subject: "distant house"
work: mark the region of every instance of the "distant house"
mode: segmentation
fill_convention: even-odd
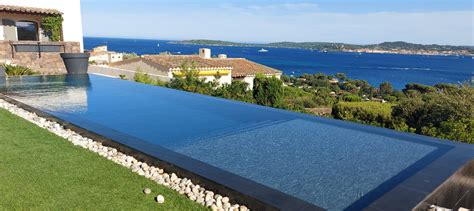
[[[65,71],[64,65],[58,53],[65,52],[78,53],[83,51],[83,39],[80,6],[80,0],[2,0],[0,3],[0,63],[10,63],[27,66],[43,73],[57,73]],[[59,41],[53,41],[41,26],[43,19],[50,16],[61,16],[64,20],[61,26],[61,35]]]
[[[333,78],[329,80],[329,83],[334,84],[340,83],[339,82],[339,80],[335,78]]]
[[[90,56],[89,61],[94,62],[98,64],[107,64],[122,61],[123,59],[123,54],[112,51],[108,51],[108,47],[105,45],[101,46],[99,46],[95,48],[90,52]]]
[[[253,87],[253,80],[257,74],[261,74],[270,77],[274,76],[280,78],[282,72],[278,70],[253,62],[243,58],[228,58],[227,55],[221,54],[216,58],[211,58],[211,49],[199,49],[199,55],[145,55],[139,58],[127,60],[110,64],[111,67],[134,71],[139,69],[144,72],[160,76],[159,79],[165,81],[169,81],[175,76],[180,76],[183,74],[182,67],[183,63],[189,66],[194,65],[199,72],[199,77],[204,78],[208,81],[211,81],[217,79],[220,84],[229,84],[233,81],[243,81],[249,84],[249,88]]]

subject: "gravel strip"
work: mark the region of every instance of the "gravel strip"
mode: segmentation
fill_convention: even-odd
[[[137,174],[138,174],[152,180],[161,185],[165,186],[174,190],[180,194],[185,195],[190,199],[202,205],[210,208],[214,211],[245,211],[249,210],[246,206],[235,204],[231,204],[228,197],[223,196],[207,190],[194,183],[189,179],[185,178],[180,178],[174,173],[164,172],[164,170],[157,167],[148,165],[147,163],[143,163],[134,158],[123,153],[114,148],[104,146],[100,143],[88,138],[82,136],[71,130],[65,128],[61,125],[55,122],[49,121],[44,118],[38,116],[34,113],[29,112],[1,99],[0,100],[0,107],[8,111],[13,114],[18,116],[67,140],[73,144],[89,150],[118,164],[129,169]]]

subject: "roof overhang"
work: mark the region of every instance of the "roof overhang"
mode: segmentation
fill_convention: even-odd
[[[0,12],[15,13],[27,14],[44,15],[63,15],[63,13],[55,9],[38,8],[32,7],[13,6],[9,5],[0,5]]]

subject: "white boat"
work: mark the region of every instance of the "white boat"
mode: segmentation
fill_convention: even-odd
[[[270,51],[268,50],[263,48],[258,51],[258,52],[262,53],[266,53]]]
[[[157,47],[160,47],[160,44],[157,44]]]

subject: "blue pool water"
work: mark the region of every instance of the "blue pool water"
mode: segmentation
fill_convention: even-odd
[[[380,54],[364,54],[336,52],[324,53],[300,49],[273,48],[267,53],[257,53],[260,48],[252,47],[199,46],[191,45],[169,44],[169,41],[157,40],[123,39],[101,38],[92,38],[88,37],[84,38],[85,49],[91,49],[99,45],[107,44],[110,50],[121,52],[135,52],[139,54],[156,54],[167,51],[176,54],[196,54],[201,47],[211,48],[214,55],[225,53],[230,57],[241,57],[284,71],[285,74],[297,76],[306,73],[312,74],[319,73],[334,75],[339,72],[345,73],[351,78],[365,80],[376,87],[381,83],[387,81],[391,82],[395,88],[402,89],[408,83],[419,83],[429,85],[434,85],[440,83],[458,83],[468,81],[474,76],[474,59],[467,56],[434,56],[412,55]]]
[[[386,184],[407,176],[407,169],[430,162],[429,157],[439,149],[438,145],[393,136],[383,135],[369,127],[365,127],[269,108],[141,84],[99,76],[91,75],[84,77],[49,76],[27,77],[0,82],[0,91],[19,101],[44,111],[89,130],[101,134],[103,128],[114,130],[146,141],[185,155],[330,210],[341,210],[358,203],[368,194],[375,191],[388,192]]]

